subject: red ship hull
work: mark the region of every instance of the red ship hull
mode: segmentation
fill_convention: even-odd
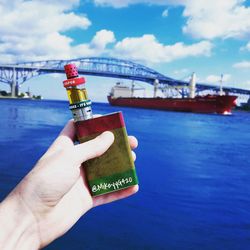
[[[230,114],[233,107],[236,106],[236,102],[237,96],[232,96],[226,95],[222,96],[214,95],[209,95],[205,96],[198,96],[194,98],[139,98],[135,97],[127,98],[123,97],[115,98],[108,96],[108,100],[111,105],[116,106],[122,106],[142,108],[175,111],[189,112],[200,113],[211,113],[226,114]]]

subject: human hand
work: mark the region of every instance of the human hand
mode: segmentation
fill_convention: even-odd
[[[75,129],[73,121],[71,119],[58,137],[32,170],[12,192],[6,200],[16,208],[16,210],[20,210],[24,217],[29,219],[30,231],[29,236],[34,238],[32,246],[36,245],[39,248],[46,246],[55,239],[59,237],[69,230],[83,214],[93,207],[127,197],[137,192],[139,186],[134,186],[129,188],[105,195],[94,197],[91,196],[87,185],[84,172],[81,166],[83,162],[101,155],[113,144],[114,137],[111,132],[105,132],[96,138],[83,144],[74,145],[75,135]],[[132,136],[128,138],[132,149],[137,148],[137,142],[136,138]],[[18,205],[14,202],[18,200]],[[134,152],[133,156],[135,160]]]

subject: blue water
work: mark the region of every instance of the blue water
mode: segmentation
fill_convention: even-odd
[[[50,245],[46,249],[72,250],[77,249],[185,249],[250,249],[250,159],[249,155],[250,145],[250,113],[236,112],[231,116],[206,115],[110,107],[108,104],[93,104],[93,110],[97,113],[104,114],[119,110],[123,110],[129,134],[136,135],[139,141],[136,164],[140,185],[140,191],[135,195],[127,199],[96,208],[87,213],[68,233]],[[32,167],[53,141],[71,115],[69,111],[67,102],[51,101],[0,100],[1,115],[0,130],[0,199],[2,200]]]

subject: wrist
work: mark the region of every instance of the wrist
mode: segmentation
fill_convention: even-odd
[[[36,221],[33,215],[29,209],[23,201],[19,196],[19,195],[13,192],[0,204],[0,222],[1,226],[0,235],[0,249],[38,249],[40,244]]]

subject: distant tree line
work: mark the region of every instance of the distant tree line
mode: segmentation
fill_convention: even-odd
[[[29,98],[39,100],[43,99],[42,98],[42,96],[40,95],[31,95],[30,92],[26,92],[24,93],[20,93],[18,96],[18,98]],[[4,97],[11,97],[11,93],[4,90],[0,90],[0,98],[1,96]]]
[[[10,96],[10,93],[6,92],[8,91],[1,90],[0,93],[1,96]]]

